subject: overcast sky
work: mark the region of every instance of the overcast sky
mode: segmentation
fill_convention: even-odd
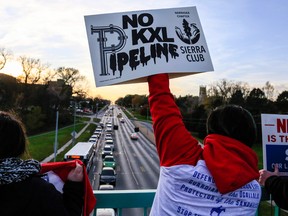
[[[107,1],[93,0],[27,0],[23,1],[13,0],[0,2],[0,47],[10,49],[16,58],[23,55],[33,58],[39,58],[43,63],[48,62],[52,68],[65,67],[72,67],[77,69],[85,76],[89,82],[90,93],[94,96],[100,95],[104,98],[114,100],[127,94],[148,94],[146,83],[104,87],[96,88],[95,86],[84,20],[85,15],[167,8],[196,6],[200,19],[215,71],[171,80],[171,89],[175,95],[198,95],[200,85],[208,86],[222,79],[238,82],[247,82],[251,88],[257,87],[262,88],[268,80],[274,86],[276,94],[288,89],[287,75],[288,61],[288,0],[219,0],[215,1],[209,0],[147,0],[143,1],[137,0],[111,0]],[[21,67],[10,61],[6,68],[1,71],[13,75],[17,70],[21,72]]]

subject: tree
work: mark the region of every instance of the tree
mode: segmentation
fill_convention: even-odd
[[[63,80],[65,84],[71,86],[73,88],[77,82],[84,80],[84,76],[81,75],[78,69],[72,68],[59,67],[56,71],[57,75],[58,78]]]
[[[192,130],[198,132],[198,136],[203,139],[207,134],[206,126],[206,122],[207,120],[208,114],[204,106],[205,105],[199,105],[199,106],[195,108],[194,112],[192,114],[192,118],[194,122],[194,125],[192,126]]]
[[[235,104],[241,106],[243,106],[245,101],[243,95],[244,97],[244,95],[241,90],[236,90],[232,95],[229,103],[231,104]]]
[[[72,94],[72,87],[68,85],[67,86],[63,80],[58,80],[56,81],[51,81],[48,83],[48,87],[47,90],[49,95],[51,95],[50,102],[51,105],[56,108],[61,104],[66,104],[67,107]]]
[[[56,77],[64,81],[65,85],[71,86],[72,88],[72,93],[73,95],[86,96],[86,92],[82,86],[81,85],[81,81],[85,81],[85,77],[81,75],[78,69],[72,68],[59,67],[56,71]]]
[[[244,98],[248,96],[249,91],[249,87],[247,83],[241,82],[235,82],[224,79],[221,80],[211,85],[207,92],[208,92],[208,96],[212,97],[217,98],[217,101],[222,100],[222,103],[226,104],[231,102],[228,100],[230,100],[233,94],[240,90],[243,94],[243,96]]]
[[[199,97],[194,96],[190,95],[185,95],[187,96],[183,96],[175,97],[175,101],[177,105],[181,111],[182,115],[184,113],[191,113],[193,109],[193,108],[197,107],[199,103]]]
[[[191,29],[188,22],[184,19],[183,20],[183,25],[184,31],[188,37],[188,38],[192,37]]]
[[[10,59],[12,56],[13,55],[11,51],[4,48],[0,48],[0,70],[2,70],[6,64],[8,59]]]
[[[42,113],[41,107],[37,106],[33,106],[30,108],[30,112],[25,116],[25,124],[29,132],[34,132],[38,130],[44,126],[45,124],[45,114]]]
[[[15,77],[10,76],[2,73],[0,73],[0,109],[5,110],[13,108],[15,108],[16,103],[16,99],[19,95],[18,88],[18,84]]]
[[[137,94],[133,96],[131,101],[133,108],[139,108],[140,106],[147,105],[148,103],[148,98],[144,95],[137,95]]]
[[[269,100],[273,100],[274,92],[274,87],[270,83],[268,80],[265,84],[265,85],[262,89],[265,94],[267,99]]]
[[[267,105],[267,99],[264,92],[259,88],[253,88],[246,100],[246,104],[247,108],[251,113],[255,115],[259,114],[264,110],[266,105]]]
[[[56,75],[56,71],[52,69],[48,69],[48,67],[46,71],[44,72],[47,72],[43,74],[41,79],[41,83],[45,85],[48,85],[49,82],[54,79]]]
[[[128,94],[128,96],[127,94],[124,98],[120,98],[116,100],[116,104],[121,105],[119,106],[123,106],[127,108],[133,107],[132,106],[132,101],[133,95]]]
[[[283,91],[283,92],[279,94],[276,101],[276,105],[280,113],[288,113],[288,91]]]
[[[25,84],[36,84],[41,78],[42,72],[49,68],[49,64],[44,64],[39,60],[41,59],[37,59],[24,56],[20,56],[18,60],[20,61],[22,68],[23,75],[20,75],[18,78]]]

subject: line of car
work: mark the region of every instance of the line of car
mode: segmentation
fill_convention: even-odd
[[[114,138],[114,134],[115,130],[118,130],[118,125],[113,123],[109,119],[114,116],[113,109],[109,108],[106,112],[96,129],[93,135],[90,139],[92,139],[91,142],[93,142],[93,138],[97,139],[96,146],[98,141],[100,147],[101,145],[102,151],[101,149],[102,166],[101,170],[99,174],[99,185],[98,190],[113,190],[116,186],[116,180],[117,172],[116,174],[117,163],[114,157],[114,152],[117,146],[115,145]],[[116,215],[116,209],[97,209],[97,215],[106,215],[110,216]],[[130,133],[130,140],[138,140],[139,138],[138,134],[139,128],[137,128],[138,130],[134,129],[134,132]],[[117,117],[122,125],[126,122],[121,113],[117,115]],[[101,135],[104,137],[100,139]],[[107,121],[105,124],[105,120]]]
[[[115,145],[113,137],[113,131],[117,130],[118,129],[118,125],[113,125],[112,121],[108,121],[105,125],[104,121],[101,121],[100,124],[102,127],[104,132],[103,134],[104,138],[102,143],[103,147],[101,154],[102,160],[102,169],[99,175],[99,190],[114,190],[114,189],[116,185],[116,161],[114,157]],[[116,209],[110,208],[106,208],[102,209],[97,209],[97,215],[106,216],[115,216],[116,214]],[[105,117],[113,117],[113,110],[112,108],[107,110],[104,116]]]
[[[105,124],[103,119],[101,122],[102,122],[101,126],[104,131],[103,136],[103,143],[102,141],[103,148],[101,153],[102,161],[102,169],[100,173],[99,180],[99,188],[106,184],[111,185],[114,187],[116,186],[116,161],[114,157],[115,145],[114,141],[113,136],[114,131],[118,129],[118,125],[117,128],[110,119],[109,117],[113,117],[114,112],[113,114],[114,109],[113,108],[109,108],[106,112],[103,118],[107,118],[107,122]]]

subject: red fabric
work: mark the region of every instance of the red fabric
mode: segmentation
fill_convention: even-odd
[[[169,78],[167,74],[157,74],[159,75],[150,76],[148,77],[149,85],[149,100],[150,108],[152,116],[154,132],[155,136],[156,144],[161,166],[171,166],[184,164],[195,165],[201,156],[202,151],[203,151],[197,140],[192,136],[190,132],[186,130],[185,126],[182,119],[182,116],[174,100],[174,96],[170,93],[169,84]]]
[[[81,165],[83,165],[83,162],[79,160],[72,160],[74,161],[62,162],[53,162],[45,163],[41,164],[41,173],[45,173],[49,171],[53,171],[54,172],[65,182],[67,179],[69,172],[76,167],[76,162],[77,162]],[[83,216],[87,216],[91,213],[94,208],[96,203],[96,199],[93,193],[93,191],[85,168],[84,170],[84,199]]]
[[[229,137],[216,134],[211,134],[206,137],[204,141],[204,146],[203,157],[206,163],[206,165],[211,173],[214,179],[219,192],[223,194],[228,192],[233,191],[243,186],[252,180],[259,179],[258,163],[258,159],[256,153],[249,147],[239,141]]]
[[[250,148],[239,141],[228,137],[214,134],[207,136],[204,142],[204,149],[202,149],[196,140],[185,127],[179,109],[174,100],[169,88],[169,79],[168,74],[159,74],[148,77],[149,85],[149,100],[157,149],[161,166],[171,166],[185,164],[195,166],[199,160],[204,158],[206,164],[214,179],[219,192],[223,194],[229,192],[233,191],[243,186],[253,180],[259,178],[258,165],[258,159],[256,153]]]

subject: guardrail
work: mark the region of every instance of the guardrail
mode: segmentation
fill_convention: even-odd
[[[112,208],[117,209],[117,215],[122,216],[122,209],[129,208],[143,208],[143,216],[148,216],[148,210],[151,208],[155,194],[156,190],[154,189],[148,190],[142,189],[144,190],[106,190],[108,191],[102,190],[94,190],[94,194],[97,200],[97,202],[92,216],[96,216],[96,208]],[[271,201],[270,195],[266,193],[265,189],[262,187],[262,194],[261,201]],[[274,206],[274,216],[280,216],[280,209],[278,206]],[[255,216],[259,216],[259,207]]]
[[[156,190],[146,190],[142,189],[144,190],[106,190],[108,191],[102,190],[94,190],[94,194],[97,200],[93,215],[96,216],[96,209],[99,208],[112,208],[117,209],[117,216],[122,216],[122,209],[127,208],[143,208],[143,216],[147,216],[148,214],[148,209],[151,208],[155,194]]]

